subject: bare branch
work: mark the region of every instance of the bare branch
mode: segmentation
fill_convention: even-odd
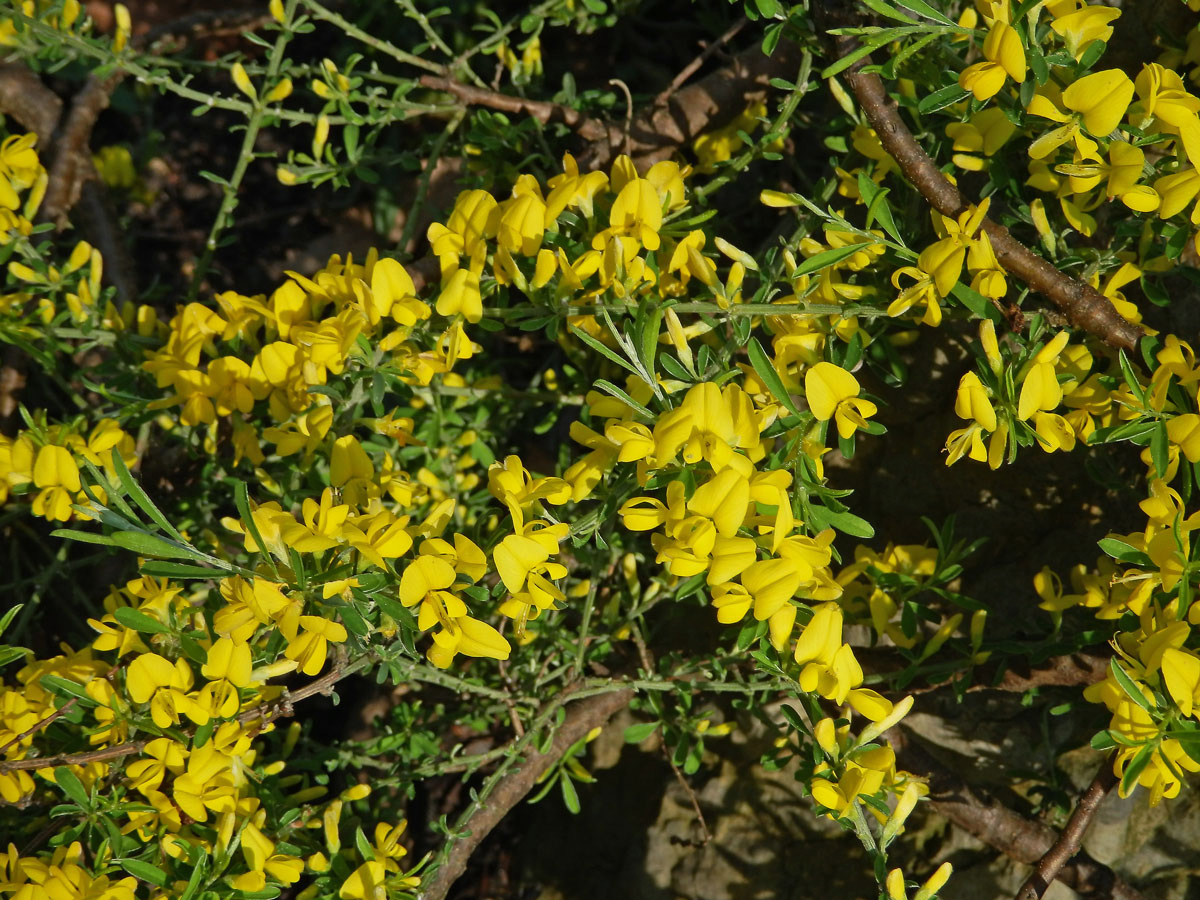
[[[1110,761],[1106,760],[1089,787],[1079,801],[1067,824],[1053,845],[1036,864],[1033,872],[1016,895],[1016,900],[1039,900],[1063,868],[1079,851],[1083,837],[1102,800],[1118,782]]]
[[[896,751],[898,767],[928,779],[930,790],[929,798],[938,813],[973,836],[1019,862],[1031,865],[1039,862],[1055,844],[1058,837],[1053,830],[1039,822],[1025,818],[986,794],[973,788],[939,763],[900,727],[889,730],[886,736]],[[1086,898],[1122,900],[1142,900],[1142,895],[1107,867],[1091,858],[1086,852],[1081,851],[1057,872],[1057,879]]]
[[[532,789],[540,776],[560,760],[570,747],[629,703],[635,693],[631,688],[597,695],[573,704],[564,722],[556,733],[548,752],[542,754],[535,751],[523,765],[503,778],[485,802],[466,823],[468,834],[454,844],[446,861],[435,872],[429,885],[422,893],[423,900],[444,900],[450,888],[465,870],[470,856],[483,840]]]

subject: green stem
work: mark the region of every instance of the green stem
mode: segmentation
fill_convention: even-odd
[[[201,256],[196,264],[186,302],[192,302],[196,299],[201,285],[207,275],[222,232],[233,224],[233,213],[238,203],[237,194],[250,163],[255,157],[254,148],[267,113],[260,96],[256,96],[253,101],[233,173],[222,185],[222,202],[212,225]],[[295,17],[298,0],[288,0],[284,15],[284,23],[269,54],[266,75],[262,84],[265,89],[277,80],[279,70],[284,60],[284,52],[293,35],[290,26]]]
[[[300,0],[314,17],[332,24],[348,36],[383,54],[401,62],[429,72],[441,75],[446,74],[446,68],[416,55],[408,53],[362,30],[337,13],[330,10],[314,0]]]
[[[424,168],[418,180],[417,191],[397,245],[403,253],[412,239],[418,222],[419,213],[424,205],[433,173],[449,138],[458,128],[466,114],[466,108],[457,111],[451,118],[444,129],[435,141],[428,159],[424,163]]]

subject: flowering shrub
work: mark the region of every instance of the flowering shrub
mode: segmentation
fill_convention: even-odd
[[[1168,333],[1170,307],[1200,252],[1200,105],[1195,28],[1127,71],[1105,61],[1122,10],[1075,1],[831,4],[825,12],[764,0],[746,6],[758,76],[723,117],[666,146],[603,116],[620,94],[548,85],[549,40],[620,24],[621,5],[552,3],[510,21],[480,14],[481,38],[408,2],[379,34],[312,0],[273,0],[251,43],[214,66],[165,57],[119,4],[107,35],[72,0],[28,1],[2,13],[0,45],[35,72],[74,69],[155,89],[244,120],[235,168],[217,176],[217,216],[180,296],[128,293],[110,279],[115,254],[54,225],[71,217],[63,168],[22,108],[7,108],[0,154],[0,229],[4,231],[0,337],[30,369],[18,413],[0,439],[0,491],[6,540],[50,540],[57,565],[125,574],[83,601],[75,639],[40,653],[28,648],[47,580],[6,572],[13,603],[1,620],[0,776],[7,847],[0,890],[18,897],[443,897],[475,843],[538,780],[578,812],[588,741],[616,710],[632,703],[631,743],[657,736],[681,780],[705,766],[705,747],[753,719],[773,736],[768,765],[792,770],[814,811],[858,835],[884,897],[931,899],[950,877],[949,865],[906,874],[888,854],[929,784],[904,766],[898,728],[924,690],[1000,680],[1005,670],[1092,648],[1106,663],[1081,696],[1112,715],[1091,743],[1119,794],[1171,799],[1200,762],[1200,603],[1194,602],[1190,504],[1200,475],[1200,369],[1186,336]],[[942,458],[921,461],[928,480],[943,466],[980,466],[999,480],[1020,456],[1140,453],[1141,530],[1105,537],[1100,560],[1008,587],[1028,600],[1023,632],[991,631],[988,605],[963,593],[961,576],[979,542],[935,523],[931,543],[881,544],[840,479],[862,445],[890,446],[888,407],[922,383],[906,353],[947,330],[967,348]],[[362,256],[336,252],[317,271],[286,271],[269,292],[245,294],[215,271],[264,145],[277,181],[298,193],[320,185],[375,185],[388,162],[421,171],[401,235]],[[404,688],[388,727],[357,748],[321,737],[304,705],[357,675]],[[474,778],[470,802],[437,823],[438,849],[413,860],[404,816],[416,784],[457,771]],[[106,147],[89,164],[115,195],[146,204],[153,196],[127,147]],[[721,204],[751,180],[771,235],[745,238]],[[430,201],[432,172],[452,150],[466,161],[447,209]],[[816,159],[797,132],[817,108],[832,163]],[[725,628],[701,648],[672,631],[707,633],[694,606]],[[422,139],[397,148],[395,122],[421,120]],[[450,734],[457,723],[487,740],[471,751]],[[683,99],[676,84],[645,113]],[[311,56],[318,28],[330,56]],[[806,173],[794,192],[788,158]]]

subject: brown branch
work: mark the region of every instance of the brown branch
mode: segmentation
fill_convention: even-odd
[[[58,125],[62,108],[61,100],[29,69],[21,63],[0,64],[0,111],[11,115],[37,135],[39,144],[44,150]]]
[[[629,703],[635,693],[630,688],[594,696],[573,705],[555,735],[550,748],[545,754],[534,752],[523,765],[503,778],[483,805],[471,816],[466,825],[469,833],[454,844],[446,861],[435,872],[429,885],[422,893],[423,900],[444,900],[453,883],[464,873],[470,856],[483,840],[532,789],[540,776],[551,768],[577,742]]]
[[[481,106],[515,114],[531,116],[543,124],[560,121],[572,128],[586,141],[606,141],[611,139],[609,126],[597,120],[589,118],[573,108],[560,104],[517,97],[460,83],[450,79],[432,75],[424,75],[419,79],[422,86],[452,94],[466,105]]]
[[[1015,239],[1005,227],[984,217],[982,227],[989,237],[997,259],[1003,268],[1046,297],[1065,314],[1070,323],[1098,337],[1113,347],[1133,350],[1144,333],[1140,328],[1121,317],[1109,299],[1092,286],[1070,277]],[[885,150],[893,157],[904,175],[935,210],[948,217],[958,217],[972,206],[955,185],[950,182],[916,140],[900,115],[898,107],[889,97],[879,76],[859,71],[871,61],[869,55],[855,62],[844,76]],[[828,28],[854,23],[845,0],[819,4]],[[858,47],[855,37],[843,35],[833,39],[837,55],[842,58]]]
[[[975,790],[938,762],[902,728],[893,728],[886,736],[897,753],[897,767],[928,779],[930,791],[929,798],[936,812],[971,835],[1017,861],[1029,865],[1037,864],[1054,845],[1058,838],[1053,829],[1018,814],[983,792]],[[1142,900],[1142,895],[1107,867],[1080,850],[1057,874],[1057,879],[1087,899]]]
[[[1118,782],[1111,764],[1106,760],[1091,784],[1079,801],[1067,824],[1053,845],[1036,864],[1033,872],[1016,895],[1016,900],[1039,900],[1066,864],[1079,851],[1083,837],[1102,800]]]
[[[364,658],[349,666],[339,663],[327,674],[294,691],[285,691],[281,698],[265,707],[257,707],[241,713],[236,719],[240,724],[258,724],[258,731],[277,719],[294,715],[294,704],[317,694],[328,694],[338,682],[358,672],[370,659]],[[77,753],[12,760],[0,760],[0,775],[19,770],[32,770],[50,767],[88,764],[92,762],[113,760],[140,753],[153,737],[105,748]],[[62,714],[67,709],[67,704],[57,713]]]
[[[710,56],[730,41],[744,28],[748,20],[745,16],[741,16],[734,24],[721,35],[706,46],[692,61],[688,63],[654,99],[652,106],[657,107],[665,105],[670,98],[703,64]]]

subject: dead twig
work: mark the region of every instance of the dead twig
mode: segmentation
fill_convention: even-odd
[[[1062,869],[1079,851],[1083,837],[1102,800],[1118,782],[1111,763],[1106,760],[1089,787],[1079,801],[1068,822],[1052,846],[1036,864],[1033,872],[1016,895],[1016,900],[1039,900]]]
[[[706,46],[695,58],[679,71],[669,84],[654,99],[651,107],[660,107],[665,105],[673,94],[706,62],[708,58],[734,38],[749,22],[743,15],[733,25],[717,38]]]
[[[432,880],[422,894],[423,900],[444,900],[450,888],[465,870],[470,856],[483,840],[532,789],[540,776],[552,767],[577,742],[585,737],[593,728],[603,725],[613,715],[629,703],[634,694],[632,688],[597,695],[573,704],[554,737],[548,752],[542,754],[535,751],[520,768],[503,777],[487,799],[466,823],[467,834],[454,844],[446,861],[434,872]]]
[[[348,666],[341,661],[325,675],[294,691],[286,691],[281,698],[265,706],[253,708],[240,714],[236,721],[242,724],[257,726],[256,733],[275,720],[293,715],[295,704],[317,694],[329,694],[338,682],[356,673],[368,663],[369,659],[365,658]],[[153,737],[103,748],[77,753],[12,760],[0,760],[0,775],[19,770],[32,770],[59,766],[82,765],[93,762],[115,760],[140,753]],[[60,715],[66,711],[70,701],[56,713]]]
[[[577,132],[586,141],[610,140],[610,127],[604,123],[585,116],[577,110],[564,105],[545,101],[531,100],[463,84],[447,78],[431,75],[423,75],[420,80],[422,86],[452,94],[466,105],[479,106],[516,114],[531,116],[543,124],[562,122]]]
[[[890,729],[886,736],[897,753],[897,767],[929,780],[929,798],[936,812],[971,835],[1017,861],[1029,865],[1037,864],[1055,844],[1059,836],[1049,827],[1020,815],[985,793],[974,789],[938,762],[901,727]],[[1081,851],[1057,872],[1057,880],[1076,891],[1087,900],[1142,900],[1142,895],[1107,867]]]
[[[1121,317],[1109,299],[1092,286],[1067,275],[1012,237],[1007,228],[984,217],[982,225],[1003,268],[1046,297],[1065,314],[1070,323],[1098,337],[1113,347],[1132,350],[1143,335],[1140,328]],[[958,217],[972,206],[955,185],[948,180],[916,140],[900,115],[898,107],[889,97],[879,75],[862,73],[861,68],[870,64],[869,54],[850,66],[844,76],[884,148],[895,160],[901,171],[934,210],[948,217]],[[820,4],[823,30],[854,23],[855,16],[846,0]],[[845,35],[834,38],[835,52],[840,58],[855,50],[858,45],[854,37]]]

